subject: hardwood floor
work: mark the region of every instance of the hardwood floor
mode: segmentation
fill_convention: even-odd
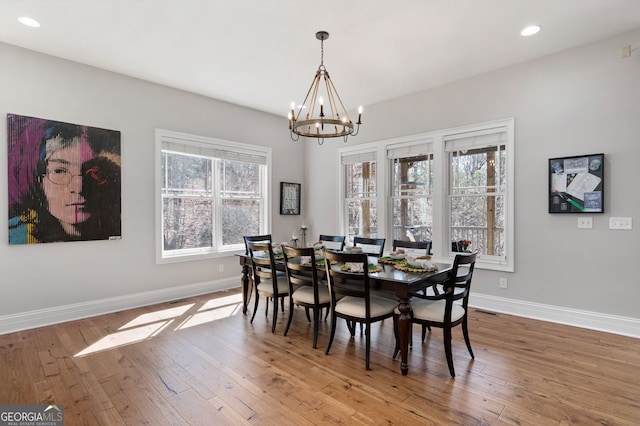
[[[64,404],[66,425],[141,425],[284,424],[307,425],[322,424],[475,425],[512,424],[537,425],[631,425],[640,422],[640,339],[631,338],[511,316],[470,310],[470,336],[476,359],[471,361],[458,326],[453,333],[453,351],[457,378],[450,378],[445,359],[441,330],[434,329],[421,345],[419,327],[414,328],[414,345],[409,355],[409,376],[400,375],[399,361],[390,359],[394,348],[393,323],[390,319],[372,327],[371,372],[364,369],[364,335],[350,339],[344,320],[339,323],[330,355],[323,355],[330,324],[321,324],[318,349],[310,348],[313,331],[302,310],[297,307],[288,337],[283,336],[287,313],[279,315],[276,333],[270,333],[270,320],[264,316],[264,299],[253,325],[242,315],[239,289],[0,336],[0,404]]]

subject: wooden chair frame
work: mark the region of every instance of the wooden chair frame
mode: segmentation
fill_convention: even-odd
[[[321,309],[330,307],[330,301],[320,302],[320,297],[321,285],[327,287],[320,283],[319,275],[316,266],[316,260],[313,248],[297,248],[284,246],[283,250],[286,274],[289,284],[289,315],[287,324],[284,335],[287,335],[292,321],[294,309],[294,305],[304,307],[308,321],[311,322],[309,311],[311,309],[313,313],[313,325],[314,329],[313,342],[313,349],[317,347],[320,317]],[[295,299],[295,292],[303,286],[310,286],[313,290],[313,303],[308,303]],[[304,256],[310,258],[310,264],[303,266],[300,262],[300,258]]]
[[[471,346],[468,331],[468,301],[472,277],[474,269],[476,258],[478,251],[468,254],[457,254],[454,260],[453,265],[448,274],[446,281],[442,282],[443,290],[441,294],[433,295],[427,295],[419,293],[412,293],[411,296],[418,299],[435,301],[444,300],[445,302],[443,321],[434,321],[416,318],[411,310],[411,322],[423,325],[422,334],[422,339],[424,342],[427,326],[442,328],[445,351],[448,366],[451,376],[455,378],[455,373],[451,348],[452,332],[452,328],[461,324],[465,342],[472,359],[475,359]],[[463,316],[452,322],[452,313],[453,303],[461,299],[461,305],[464,310]],[[396,340],[396,346],[393,357],[395,358],[399,351],[399,344]],[[397,327],[397,312],[394,323]]]
[[[394,316],[393,307],[386,313],[376,316],[372,316],[371,309],[371,294],[368,270],[368,259],[365,253],[352,254],[332,252],[325,252],[325,258],[326,272],[331,300],[330,314],[331,318],[331,333],[325,352],[328,356],[335,334],[337,318],[342,318],[346,320],[351,336],[355,335],[355,323],[365,324],[366,353],[365,360],[366,370],[370,369],[371,324]],[[353,316],[337,312],[336,307],[339,298],[344,298],[348,296],[365,299],[365,317]],[[363,268],[363,273],[353,273],[342,271],[339,265],[347,262],[360,263]],[[386,300],[395,307],[395,301]],[[395,331],[397,341],[397,327],[393,326]],[[347,299],[340,299],[341,303]]]
[[[252,265],[253,279],[253,283],[255,291],[255,297],[254,310],[250,322],[252,324],[256,314],[259,303],[260,292],[259,287],[261,279],[271,280],[272,286],[272,296],[274,303],[272,326],[272,332],[275,332],[278,312],[277,305],[277,300],[280,299],[283,311],[284,313],[284,298],[289,295],[289,291],[280,291],[278,284],[278,279],[283,280],[285,277],[277,273],[274,259],[272,246],[270,242],[248,242],[248,248]],[[268,253],[268,257],[254,256],[258,252]],[[266,302],[265,316],[268,316],[268,296]]]

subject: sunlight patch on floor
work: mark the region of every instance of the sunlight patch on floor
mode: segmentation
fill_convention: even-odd
[[[118,329],[121,330],[146,324],[153,323],[178,317],[184,314],[196,304],[193,303],[184,305],[166,309],[164,309],[149,313],[140,315],[133,320]]]
[[[235,295],[212,299],[205,303],[202,307],[198,309],[198,312],[187,319],[175,329],[178,330],[183,329],[229,317],[237,314],[241,312],[242,302],[242,294],[237,294]]]
[[[166,321],[158,322],[112,333],[102,338],[75,355],[77,357],[84,356],[89,354],[122,346],[148,339],[159,333],[172,323],[175,320],[168,320]]]
[[[160,333],[172,324],[179,324],[172,330],[176,331],[230,317],[242,313],[242,294],[237,294],[229,296],[214,298],[207,301],[192,314],[188,312],[195,308],[196,304],[192,303],[159,310],[140,315],[122,326],[115,332],[100,339],[75,355],[76,358],[94,353],[115,348],[149,339]]]

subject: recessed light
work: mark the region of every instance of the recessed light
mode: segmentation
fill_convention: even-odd
[[[523,36],[529,36],[533,35],[537,33],[541,30],[541,27],[537,25],[532,25],[523,29],[520,34]]]
[[[34,19],[29,17],[23,16],[18,18],[18,21],[24,25],[31,27],[36,28],[40,27],[40,23]]]

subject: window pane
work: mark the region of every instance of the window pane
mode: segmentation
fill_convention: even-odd
[[[452,185],[453,193],[479,193],[499,191],[503,191],[506,183],[506,158],[504,151],[504,145],[499,148],[493,147],[471,150],[464,153],[460,152],[453,152],[451,164],[452,168]]]
[[[260,235],[260,202],[257,200],[238,200],[224,199],[222,206],[223,221],[222,234],[222,245],[244,244],[243,236],[248,235]]]
[[[269,180],[270,149],[262,147],[182,134],[156,129],[156,145],[160,150],[160,162],[161,172],[157,182],[161,195],[159,218],[163,226],[157,260],[163,263],[165,259],[188,260],[194,256],[198,258],[212,257],[217,253],[239,250],[244,246],[243,235],[261,235],[270,232],[264,227],[271,222],[266,207],[270,191],[266,184]]]
[[[377,227],[377,206],[375,200],[350,200],[348,203],[348,230],[349,240],[352,241],[352,236],[371,237],[377,237],[378,230]]]
[[[346,164],[345,166],[346,198],[367,197],[376,197],[376,162],[361,162],[363,163]]]
[[[504,146],[491,147],[451,153],[451,232],[452,250],[456,243],[465,240],[470,242],[469,249],[474,250],[478,249],[481,254],[500,256],[505,256],[505,211],[506,169],[506,158]]]
[[[211,173],[211,160],[203,157],[182,154],[170,152],[163,152],[164,161],[162,162],[163,190],[163,194],[197,195],[211,196],[212,192]]]
[[[431,197],[425,198],[401,199],[394,199],[393,204],[393,238],[398,240],[419,241],[426,241],[432,239],[432,227],[433,219],[432,215],[433,209]]]
[[[211,225],[213,222],[213,213],[211,200],[190,199],[178,198],[165,198],[163,201],[163,215],[164,237],[163,251],[212,247],[212,238]]]
[[[451,238],[453,243],[463,240],[472,241],[469,248],[473,250],[477,249],[483,254],[504,256],[504,196],[452,196],[451,201]]]
[[[393,196],[403,196],[426,195],[431,193],[432,185],[432,155],[418,157],[394,159],[393,164],[392,182]]]
[[[220,169],[221,175],[221,192],[223,196],[260,197],[260,174],[261,166],[257,164],[226,160],[221,160],[221,165]]]

